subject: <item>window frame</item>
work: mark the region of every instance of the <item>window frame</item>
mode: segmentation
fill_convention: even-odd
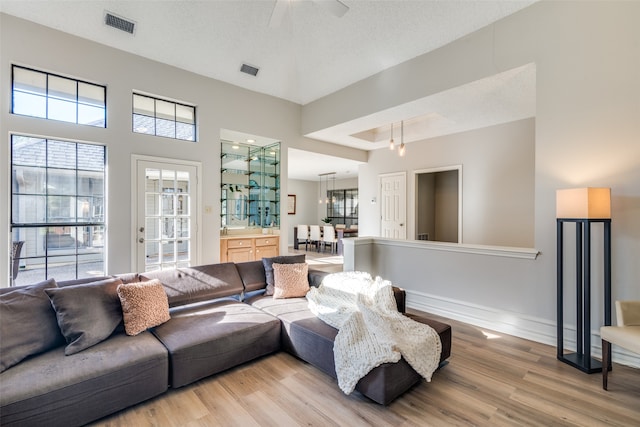
[[[347,227],[358,224],[358,214],[357,210],[358,206],[358,188],[349,188],[345,189],[339,189],[327,190],[327,198],[328,202],[326,208],[326,216],[330,219],[332,224],[345,224]],[[350,204],[355,201],[355,206],[352,207],[355,209],[355,215],[348,215],[348,200]],[[340,211],[342,211],[342,215],[337,215]],[[334,197],[337,198],[335,202],[333,201]],[[348,194],[353,197],[347,197]],[[341,195],[341,201],[339,196],[339,195]]]
[[[148,135],[173,139],[180,141],[193,142],[197,142],[197,109],[195,105],[136,91],[132,91],[132,132],[139,134]],[[153,110],[152,114],[144,114],[140,112],[136,112],[136,97],[144,98],[153,101]],[[146,118],[153,121],[153,132],[139,131],[137,129],[136,116]],[[158,112],[158,102],[165,104],[172,104],[173,108],[172,119],[163,118]],[[158,123],[159,119],[165,122],[173,123],[173,136],[158,133]],[[193,119],[191,123],[179,120],[178,107],[186,108],[191,110]],[[187,125],[192,128],[192,138],[182,138],[178,136],[178,132],[179,124]]]
[[[90,277],[86,272],[81,272],[79,266],[99,254],[99,262],[103,266],[102,276],[106,271],[107,245],[107,147],[103,144],[37,136],[21,133],[11,133],[9,137],[9,165],[11,173],[11,188],[9,206],[9,234],[11,242],[30,239],[35,248],[31,248],[30,253],[26,253],[24,246],[18,262],[42,262],[44,271],[43,281],[51,277],[49,270],[58,263],[71,259],[74,267],[73,277],[66,277],[62,280]],[[44,145],[44,159],[35,160],[31,163],[20,162],[16,157],[16,137],[41,141]],[[41,198],[44,219],[27,221],[16,216],[15,203],[35,203],[29,202],[30,198]],[[51,142],[72,145],[75,152],[75,158],[71,167],[50,160]],[[102,163],[98,168],[82,163],[79,147],[99,147],[102,151]],[[21,191],[17,173],[18,169],[24,172],[38,173],[40,179],[35,182],[41,189],[26,188]],[[52,177],[54,173],[73,176],[73,191],[52,189],[57,184],[64,183],[64,178],[57,181]],[[56,246],[52,232],[60,231],[59,236],[73,238],[74,242],[72,246]],[[72,213],[66,218],[51,218],[52,209],[68,210]],[[101,187],[94,192],[95,178],[101,181]],[[15,233],[26,234],[15,240]],[[18,199],[22,197],[27,199],[23,202]],[[78,240],[82,234],[83,241]],[[63,199],[67,199],[65,207]]]
[[[87,81],[76,78],[48,72],[25,66],[12,64],[11,73],[11,114],[42,119],[88,126],[99,128],[107,128],[107,89],[106,85]],[[16,69],[24,70],[29,72],[38,73],[45,77],[45,81],[44,94],[30,94],[42,97],[45,102],[44,116],[42,115],[26,114],[22,112],[16,112],[16,92],[29,95],[28,91],[20,89],[16,89]],[[50,89],[50,78],[63,79],[73,82],[75,86],[75,99],[69,100],[59,96],[55,96]],[[53,111],[50,107],[53,102],[66,102],[75,106],[75,121],[65,120],[51,117]],[[103,93],[103,102],[101,106],[91,104],[80,100],[81,85],[86,85],[101,89]],[[79,121],[80,117],[80,106],[91,106],[95,108],[100,108],[103,112],[101,124],[83,123]]]

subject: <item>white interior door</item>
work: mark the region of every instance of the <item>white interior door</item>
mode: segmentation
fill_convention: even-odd
[[[197,246],[198,179],[198,165],[191,163],[182,163],[174,161],[154,160],[143,158],[134,158],[132,162],[136,178],[133,193],[135,211],[134,215],[135,235],[135,271],[150,271],[195,265],[198,259]]]
[[[380,184],[381,218],[381,236],[391,238],[406,239],[406,173],[398,173],[396,174],[387,174],[379,176]]]

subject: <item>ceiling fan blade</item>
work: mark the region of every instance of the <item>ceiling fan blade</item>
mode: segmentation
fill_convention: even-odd
[[[321,6],[330,13],[335,16],[339,18],[343,16],[350,8],[339,0],[312,0],[317,4]]]
[[[287,11],[289,4],[289,0],[276,0],[271,16],[269,23],[269,28],[276,28],[280,26]]]

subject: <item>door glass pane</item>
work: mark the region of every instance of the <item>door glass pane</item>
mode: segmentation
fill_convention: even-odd
[[[148,216],[155,216],[160,214],[160,195],[151,193],[148,193],[145,198],[146,198],[146,202],[145,207],[147,217]]]
[[[147,265],[157,263],[159,259],[159,243],[156,241],[146,241],[145,246],[146,254],[145,252],[146,262]],[[149,271],[146,268],[145,271]]]
[[[189,225],[190,221],[189,218],[179,218],[181,219],[177,219],[176,224],[177,224],[176,231],[176,237],[179,238],[188,238],[190,237],[189,228],[190,230]]]
[[[163,264],[168,263],[172,263],[176,261],[175,250],[175,241],[163,241],[162,248],[162,262]]]
[[[162,170],[162,192],[171,193],[175,193],[175,182],[176,172],[172,170]]]
[[[187,195],[181,194],[177,196],[176,205],[176,215],[182,215],[180,216],[189,215],[189,196]]]
[[[160,191],[160,184],[159,180],[160,176],[160,171],[157,169],[146,169],[146,191],[149,192],[156,192],[156,193]]]
[[[162,194],[162,215],[167,215],[171,216],[175,215],[175,211],[174,196],[172,195]]]
[[[160,229],[159,224],[160,218],[146,218],[145,239],[150,240],[158,240],[160,237]]]
[[[145,262],[147,271],[153,268],[175,268],[179,260],[180,265],[189,264],[191,253],[190,226],[192,225],[190,217],[190,206],[191,200],[189,192],[191,189],[190,172],[170,169],[152,169],[146,168],[146,199],[145,231],[144,235],[146,244]]]

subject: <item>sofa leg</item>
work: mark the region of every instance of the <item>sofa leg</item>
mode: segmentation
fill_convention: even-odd
[[[610,362],[609,358],[611,353],[611,344],[603,339],[602,342],[602,385],[604,390],[608,390],[608,374]]]

